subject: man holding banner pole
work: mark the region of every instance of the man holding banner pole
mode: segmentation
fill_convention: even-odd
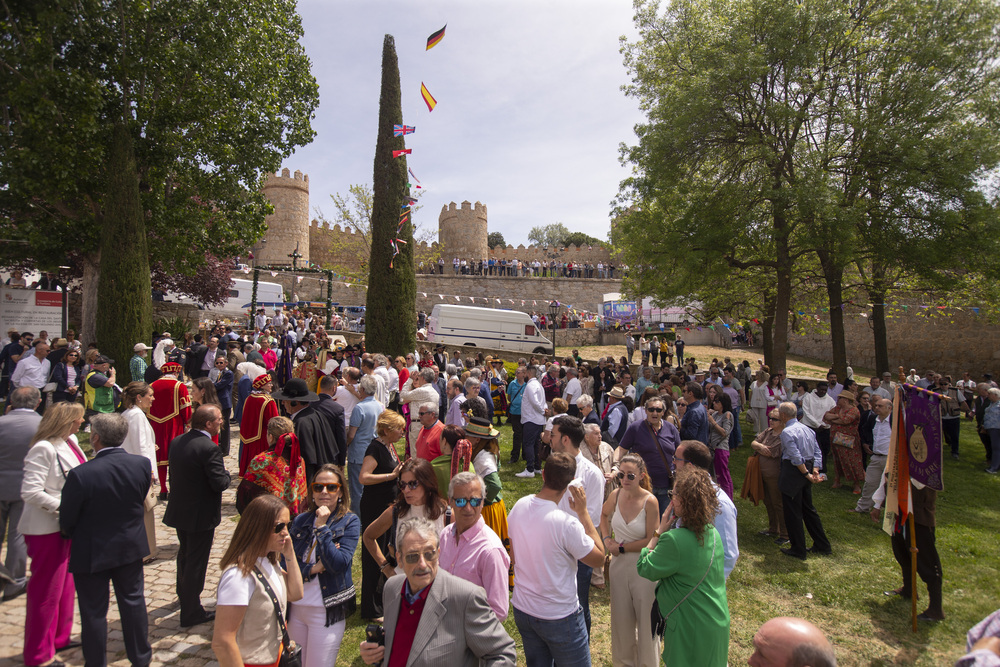
[[[886,511],[882,529],[890,535],[894,556],[901,567],[904,583],[901,588],[885,593],[911,599],[914,632],[917,620],[938,621],[944,619],[942,604],[943,572],[935,541],[935,518],[937,491],[942,489],[941,395],[912,385],[898,388],[893,408],[892,440],[886,468],[886,482],[874,495],[875,507],[870,514],[877,523],[879,507],[884,503]],[[916,615],[916,579],[918,575],[927,584],[929,605],[923,613]]]

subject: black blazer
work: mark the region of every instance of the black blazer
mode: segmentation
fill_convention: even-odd
[[[221,449],[202,432],[193,430],[172,440],[168,449],[169,481],[170,494],[163,520],[164,524],[179,530],[196,531],[205,531],[213,529],[221,522],[221,494],[230,484],[230,475],[225,466]]]
[[[151,475],[149,462],[146,458],[131,454],[117,447],[101,449],[93,459],[69,471],[62,491],[59,515],[61,533],[72,540],[69,565],[70,572],[81,574],[97,573],[141,560],[150,554],[144,523],[144,500],[150,487]]]
[[[320,393],[319,402],[312,404],[316,411],[322,413],[330,423],[337,448],[336,463],[343,467],[346,456],[347,448],[345,414],[344,408],[328,395]]]

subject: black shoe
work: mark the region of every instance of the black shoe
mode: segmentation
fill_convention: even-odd
[[[794,552],[789,548],[780,549],[781,553],[787,556],[793,557],[805,561],[806,559],[806,555],[800,555]]]
[[[160,501],[167,501],[169,496],[168,492],[160,492],[159,496],[158,497]]]
[[[821,550],[814,546],[807,549],[807,552],[820,555],[832,555],[832,549],[828,550]]]
[[[70,640],[66,645],[56,648],[56,652],[61,652],[70,650],[82,647],[82,643],[79,641],[74,641]]]
[[[216,615],[214,611],[206,611],[200,616],[190,619],[183,620],[179,623],[181,627],[190,627],[213,621]]]
[[[951,456],[951,458],[955,460],[959,460],[960,457],[958,453],[952,453]]]
[[[783,546],[790,544],[790,542],[788,539],[779,537],[773,540],[776,545]]]
[[[945,619],[943,613],[931,614],[928,609],[917,616],[918,620],[930,622],[939,622]]]

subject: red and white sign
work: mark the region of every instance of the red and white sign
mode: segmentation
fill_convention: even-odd
[[[21,332],[31,332],[37,336],[39,331],[44,330],[48,332],[50,340],[63,337],[66,326],[65,292],[9,288],[1,288],[0,293],[0,330],[5,331],[12,327]]]

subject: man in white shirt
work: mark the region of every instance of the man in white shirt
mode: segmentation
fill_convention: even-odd
[[[838,383],[837,373],[831,370],[827,375],[828,394],[833,400],[835,405],[839,395],[843,389],[843,385]]]
[[[881,386],[881,380],[876,376],[870,377],[870,386],[863,388],[863,393],[870,394],[873,398],[877,396],[881,398],[887,399],[891,398],[890,392],[885,388]]]
[[[893,403],[888,399],[872,397],[873,409],[876,414],[876,419],[872,429],[873,437],[873,444],[871,450],[867,452],[870,458],[866,471],[865,483],[860,497],[855,507],[846,511],[867,514],[874,506],[873,497],[881,482],[890,446],[891,436],[891,415]]]
[[[732,500],[718,485],[713,482],[719,506],[715,519],[713,523],[719,534],[724,547],[724,577],[728,578],[739,557],[737,530],[737,510]],[[677,448],[673,458],[677,472],[686,465],[692,465],[712,473],[713,461],[712,454],[708,447],[699,441],[691,440],[684,440]]]
[[[573,456],[576,462],[576,471],[573,484],[579,483],[585,489],[587,500],[587,513],[594,525],[599,525],[604,495],[605,478],[602,471],[581,453],[580,447],[586,434],[581,419],[567,415],[561,415],[554,420],[550,441],[553,452],[561,452]],[[589,637],[591,626],[589,603],[589,592],[593,568],[582,562],[578,562],[577,579],[578,596],[583,613],[586,628]],[[558,504],[560,509],[574,516],[578,515],[570,505],[570,497],[565,494]]]
[[[12,387],[33,387],[41,391],[48,382],[51,365],[47,358],[50,347],[48,343],[40,339],[33,343],[33,354],[22,356],[17,365],[11,377]]]
[[[543,486],[538,494],[522,497],[510,511],[508,522],[517,584],[512,595],[513,614],[523,642],[527,665],[565,664],[577,665],[590,664],[589,640],[575,584],[579,561],[591,568],[604,566],[604,550],[588,510],[588,495],[582,486],[570,484],[576,474],[576,460],[569,454],[554,451],[547,460],[543,474]],[[569,505],[579,517],[575,518],[558,507],[567,492],[571,495]]]
[[[580,417],[580,411],[578,407],[577,402],[582,392],[582,386],[578,377],[578,373],[577,369],[571,367],[566,369],[567,382],[562,395],[563,399],[569,404],[568,414],[574,417]]]
[[[541,474],[541,466],[537,459],[537,445],[546,423],[545,413],[546,406],[544,389],[538,379],[538,366],[531,365],[526,368],[528,381],[523,391],[521,406],[521,415],[523,438],[523,451],[526,463],[526,469],[514,476],[526,478]]]
[[[344,408],[344,414],[345,424],[349,424],[353,409],[362,398],[358,384],[360,377],[360,371],[355,368],[348,368],[344,373],[333,399]]]
[[[823,456],[823,466],[820,472],[825,472],[830,450],[830,425],[823,421],[823,415],[836,406],[836,400],[828,395],[828,386],[826,382],[819,381],[812,392],[807,393],[802,400],[803,416],[800,422],[814,431]]]
[[[374,359],[369,357],[362,360],[361,365],[362,374],[371,376],[375,378],[377,385],[376,391],[374,395],[375,400],[385,408],[388,404],[388,392],[386,379],[376,372],[376,365]],[[384,368],[381,369],[384,373]]]

